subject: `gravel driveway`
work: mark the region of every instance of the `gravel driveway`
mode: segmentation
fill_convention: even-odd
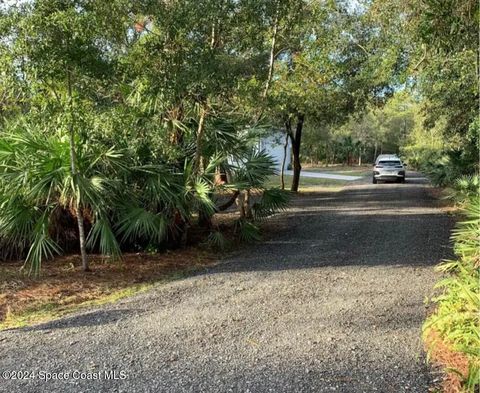
[[[425,311],[424,299],[431,294],[436,277],[431,267],[450,253],[448,237],[453,221],[437,207],[423,180],[412,178],[405,184],[353,184],[340,193],[314,193],[297,197],[291,210],[276,219],[279,229],[266,241],[239,251],[217,266],[194,276],[159,286],[148,292],[112,305],[81,313],[49,323],[0,333],[0,371],[15,370],[32,372],[27,380],[0,380],[0,392],[179,392],[426,392],[433,375],[426,365],[420,337]]]

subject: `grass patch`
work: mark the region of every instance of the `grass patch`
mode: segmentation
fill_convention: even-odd
[[[315,166],[309,167],[304,167],[303,170],[310,172],[322,172],[332,174],[344,175],[353,176],[366,176],[372,174],[372,166],[361,166],[360,167],[356,166],[350,167],[352,166],[339,166],[319,167]]]
[[[65,315],[91,307],[115,302],[123,298],[145,291],[153,286],[153,283],[148,284],[135,284],[129,287],[115,291],[109,294],[105,293],[92,300],[85,301],[77,303],[74,295],[65,301],[51,302],[44,303],[40,301],[33,305],[22,310],[18,310],[14,313],[7,311],[5,318],[0,324],[0,330],[22,327],[49,321],[59,318]]]
[[[300,191],[321,191],[324,189],[328,189],[328,191],[334,191],[339,190],[343,187],[352,182],[351,181],[330,179],[313,178],[303,177],[301,175],[299,187]],[[305,172],[323,172],[333,174],[355,176],[359,176],[363,177],[371,174],[371,167],[349,167],[337,166],[335,167],[306,167],[301,170]],[[277,187],[281,186],[281,179],[279,175],[275,175],[270,177],[267,183],[267,187]],[[285,188],[290,189],[293,178],[291,175],[285,175]]]
[[[167,252],[160,254],[125,254],[122,261],[105,263],[105,258],[93,256],[91,262],[92,272],[86,273],[79,270],[80,258],[76,256],[61,257],[44,264],[41,278],[36,279],[28,277],[19,271],[21,262],[0,264],[0,330],[31,325],[51,320],[85,308],[116,302],[120,299],[148,290],[156,283],[170,281],[184,276],[193,270],[213,264],[215,259],[211,253],[194,248],[184,250]]]

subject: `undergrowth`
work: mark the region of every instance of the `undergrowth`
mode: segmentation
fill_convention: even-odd
[[[468,180],[464,179],[459,183],[461,189],[457,194],[455,199],[461,206],[463,218],[457,225],[452,234],[456,259],[444,261],[436,269],[445,273],[445,277],[435,285],[441,290],[440,295],[433,299],[437,306],[436,310],[426,321],[423,328],[425,342],[432,360],[443,367],[446,373],[444,384],[444,392],[478,392],[480,388],[480,197],[478,191],[478,178],[470,182],[476,188],[476,192],[472,192],[472,187],[464,184]]]

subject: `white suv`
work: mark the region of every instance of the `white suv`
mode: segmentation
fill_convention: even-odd
[[[373,184],[377,184],[377,181],[384,181],[393,180],[397,182],[405,183],[405,170],[406,164],[403,164],[399,157],[395,155],[379,155],[376,160],[375,165],[373,169]]]

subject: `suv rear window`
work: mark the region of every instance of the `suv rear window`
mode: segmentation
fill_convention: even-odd
[[[377,165],[388,166],[400,166],[402,165],[400,161],[394,160],[380,160]]]

